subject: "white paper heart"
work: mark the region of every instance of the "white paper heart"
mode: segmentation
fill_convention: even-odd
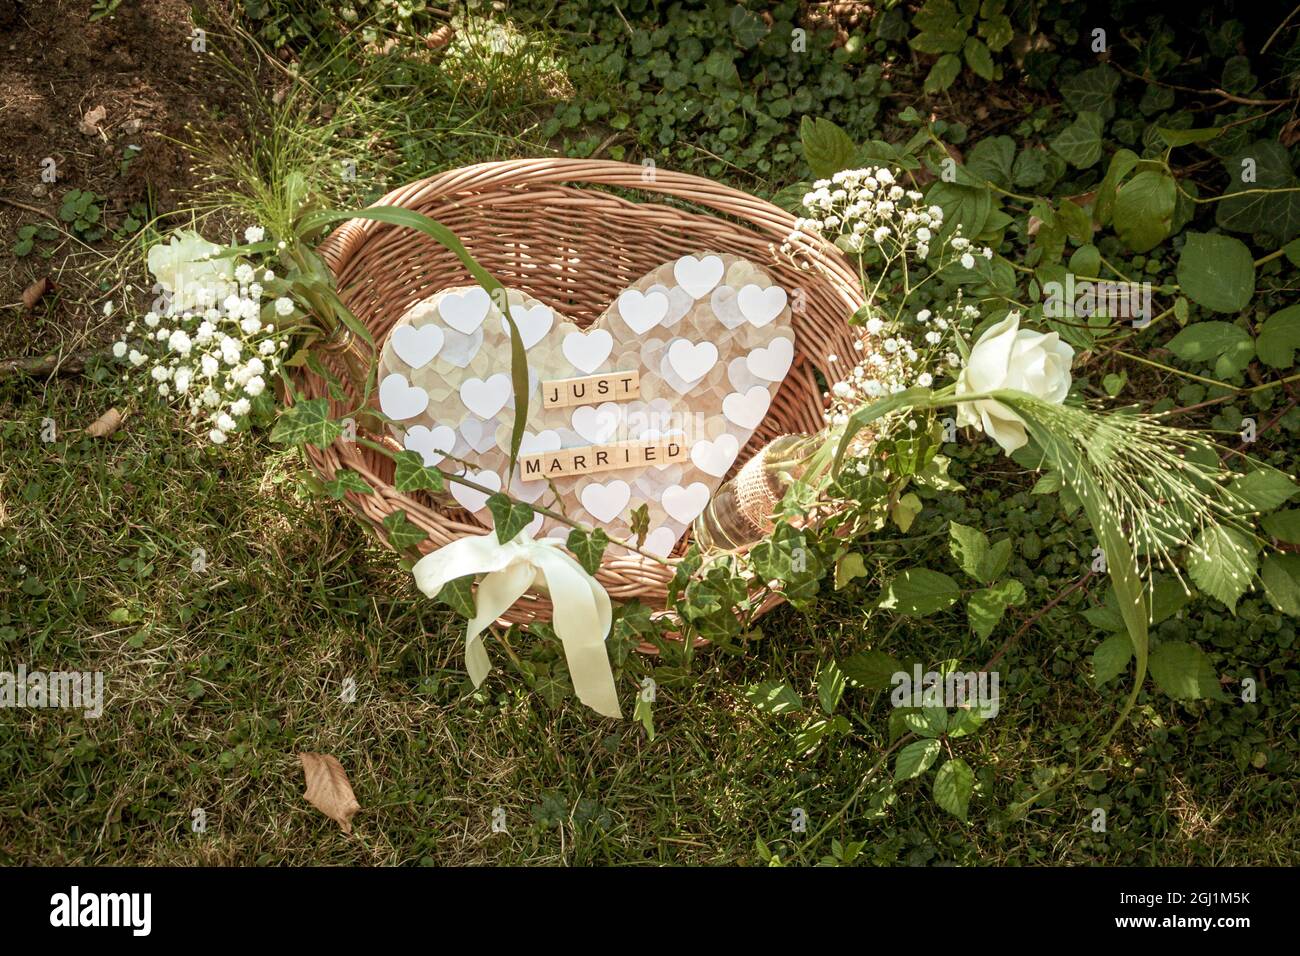
[[[613,338],[610,332],[603,329],[597,329],[589,332],[570,332],[564,338],[562,348],[563,354],[576,369],[591,375],[605,362],[613,348]]]
[[[744,392],[756,385],[764,385],[766,380],[760,378],[754,375],[748,368],[747,355],[734,357],[728,364],[727,371],[728,382],[735,391]]]
[[[477,286],[459,294],[451,293],[444,294],[439,303],[439,312],[444,322],[452,328],[464,334],[471,334],[481,326],[491,306],[491,299],[489,293],[481,287]]]
[[[466,334],[449,328],[445,333],[443,346],[440,353],[440,359],[449,363],[458,368],[466,368],[479,352],[484,340],[484,333],[481,327],[470,334]]]
[[[437,356],[444,343],[444,333],[438,326],[431,324],[423,326],[403,325],[394,329],[392,336],[393,349],[397,356],[414,369],[423,368]]]
[[[675,285],[670,288],[661,284],[656,284],[649,287],[646,291],[647,295],[656,292],[662,293],[667,297],[669,304],[668,310],[660,325],[665,328],[670,328],[674,326],[691,311],[697,301],[681,286]]]
[[[785,290],[776,285],[765,289],[753,284],[743,287],[736,297],[741,312],[752,325],[760,328],[768,324],[785,310],[788,298]]]
[[[724,476],[739,454],[740,448],[739,442],[732,434],[722,434],[712,441],[698,440],[691,448],[690,456],[695,465],[708,474],[717,477]]]
[[[545,337],[552,327],[554,320],[554,313],[548,306],[538,304],[528,308],[513,303],[510,307],[511,317],[514,321],[525,349],[530,349]],[[508,325],[504,317],[501,319],[503,331],[508,334]]]
[[[474,378],[470,378],[461,383],[460,396],[463,403],[473,414],[482,419],[491,419],[501,410],[512,397],[512,385],[510,376],[504,373],[498,373],[485,380]]]
[[[399,373],[392,373],[385,377],[379,387],[380,410],[390,418],[398,421],[412,418],[424,412],[429,402],[429,395],[424,389],[410,385],[406,377]]]
[[[497,421],[486,422],[468,415],[458,426],[461,434],[471,449],[478,454],[482,454],[497,446],[498,441],[497,436],[499,428]]]
[[[712,342],[693,343],[683,338],[674,341],[669,347],[667,355],[672,368],[684,381],[691,382],[697,381],[709,372],[717,362],[719,356],[717,348]]]
[[[661,557],[668,557],[676,543],[678,535],[671,527],[658,527],[647,535],[642,546],[643,550]]]
[[[674,266],[673,275],[679,286],[686,290],[693,298],[698,299],[708,294],[721,280],[725,271],[724,263],[716,256],[707,255],[701,258],[688,255],[678,259]]]
[[[732,393],[723,398],[723,413],[728,420],[742,428],[755,429],[767,413],[771,400],[769,392],[762,386],[754,386],[744,393]]]
[[[625,481],[618,479],[605,483],[592,482],[581,490],[580,499],[584,508],[596,519],[603,522],[611,522],[623,512],[631,498],[631,489]]]
[[[431,429],[420,424],[407,429],[404,439],[404,447],[408,450],[420,453],[425,468],[437,466],[454,448],[456,441],[456,431],[449,426],[441,425]]]
[[[652,291],[644,294],[637,290],[630,289],[620,294],[617,300],[619,314],[625,323],[638,335],[643,334],[661,323],[668,314],[669,306],[668,296],[664,292]]]
[[[737,291],[729,286],[721,286],[713,290],[710,299],[710,306],[714,314],[723,325],[729,330],[735,329],[745,324],[747,320],[741,311],[737,299]]]
[[[753,349],[746,358],[746,365],[749,371],[760,378],[773,382],[783,381],[791,366],[794,356],[793,340],[781,337],[772,340],[768,346]]]
[[[465,510],[472,513],[481,509],[485,506],[488,495],[476,489],[470,488],[456,481],[448,481],[452,496]],[[480,471],[468,470],[463,473],[465,478],[495,492],[501,490],[501,477],[494,472],[485,469]]]
[[[617,403],[607,402],[597,406],[580,406],[573,410],[571,421],[574,429],[587,443],[594,445],[606,443],[615,437],[623,420],[621,407]]]
[[[708,486],[700,482],[694,482],[688,486],[674,485],[666,489],[663,494],[662,503],[668,515],[685,525],[689,525],[708,503],[710,492]]]
[[[557,450],[562,447],[561,436],[554,430],[545,430],[535,434],[526,430],[521,439],[519,451],[519,455],[525,455]]]

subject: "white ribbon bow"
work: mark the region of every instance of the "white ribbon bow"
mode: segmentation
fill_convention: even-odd
[[[481,633],[531,588],[548,594],[556,611],[552,624],[563,645],[574,689],[581,701],[604,716],[622,717],[605,643],[612,621],[612,606],[607,592],[572,556],[559,548],[557,539],[534,540],[525,529],[507,544],[500,544],[495,533],[463,537],[423,557],[412,568],[416,584],[424,594],[435,598],[448,581],[471,574],[485,573],[476,590],[476,615],[468,623],[466,634],[466,662],[469,675],[477,688],[486,677],[491,667]]]

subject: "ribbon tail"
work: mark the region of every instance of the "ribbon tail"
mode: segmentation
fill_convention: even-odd
[[[478,585],[476,597],[476,614],[468,623],[466,633],[466,648],[465,653],[467,670],[475,687],[479,687],[491,670],[491,663],[483,643],[482,632],[522,596],[532,585],[536,577],[536,569],[530,564],[520,561],[501,570],[488,573]]]
[[[576,694],[582,702],[604,716],[618,718],[622,716],[605,642],[612,619],[612,610],[607,592],[578,565],[561,552],[549,548],[546,553],[538,553],[534,561],[541,569],[556,612],[552,624],[564,647],[568,668]]]

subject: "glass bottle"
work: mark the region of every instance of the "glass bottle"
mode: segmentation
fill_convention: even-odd
[[[780,436],[761,449],[729,480],[719,487],[704,510],[694,521],[693,539],[704,550],[736,550],[746,548],[769,534],[775,525],[772,516],[790,485],[803,477],[817,451],[825,446],[827,436],[797,433]]]

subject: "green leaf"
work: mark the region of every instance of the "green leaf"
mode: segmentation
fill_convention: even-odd
[[[1156,685],[1172,698],[1180,700],[1213,699],[1222,700],[1224,696],[1212,666],[1201,649],[1189,643],[1173,641],[1163,643],[1152,651],[1149,660],[1149,668]]]
[[[1098,191],[1094,207],[1094,216],[1099,225],[1108,225],[1111,221],[1119,185],[1140,162],[1140,158],[1131,150],[1120,148],[1113,156]]]
[[[947,711],[942,707],[922,707],[910,709],[905,712],[903,720],[906,726],[913,732],[929,738],[937,738],[944,734],[947,727]]]
[[[1300,544],[1300,509],[1292,509],[1264,516],[1261,520],[1262,528],[1271,536],[1291,544]]]
[[[1292,553],[1267,554],[1262,563],[1261,578],[1267,598],[1278,611],[1293,617],[1300,617],[1300,555]]]
[[[1161,127],[1156,127],[1156,132],[1170,147],[1174,147],[1210,141],[1217,138],[1225,132],[1225,128],[1221,127],[1213,128],[1187,129],[1178,130]]]
[[[587,573],[594,576],[600,567],[603,556],[610,538],[602,528],[593,528],[589,535],[584,529],[574,528],[568,535],[566,545]]]
[[[450,580],[442,588],[437,596],[437,600],[449,606],[457,613],[464,617],[471,619],[475,617],[477,612],[474,598],[473,587],[475,576],[471,574]]]
[[[439,492],[444,490],[444,482],[441,474],[437,469],[424,466],[422,457],[418,452],[402,451],[393,456],[395,462],[394,489],[403,493],[424,490]]]
[[[800,136],[805,159],[816,178],[827,178],[841,170],[849,167],[853,160],[856,150],[854,143],[841,128],[829,120],[805,115],[800,124]]]
[[[1129,249],[1135,252],[1146,252],[1162,242],[1170,235],[1173,218],[1177,203],[1177,190],[1174,180],[1166,172],[1148,170],[1139,173],[1119,188],[1113,205],[1113,222],[1117,234]]]
[[[846,677],[860,687],[870,690],[878,690],[890,687],[893,681],[893,675],[904,670],[903,665],[891,655],[878,650],[867,650],[854,654],[840,662],[840,667]]]
[[[1255,355],[1255,343],[1244,329],[1230,323],[1221,321],[1203,321],[1186,326],[1165,346],[1183,361],[1213,363],[1217,374],[1228,376],[1241,372],[1250,362]]]
[[[1023,604],[1026,596],[1023,585],[1019,581],[1012,579],[975,592],[968,600],[967,606],[968,620],[974,633],[982,639],[988,638],[1010,606]]]
[[[534,510],[527,503],[512,501],[505,493],[497,492],[486,498],[486,505],[493,517],[496,534],[500,543],[505,544],[514,539],[534,518]]]
[[[1262,325],[1256,343],[1256,350],[1261,361],[1269,366],[1280,369],[1290,368],[1295,362],[1294,351],[1300,347],[1300,305],[1292,305],[1274,313],[1267,318]]]
[[[785,682],[771,681],[747,687],[744,693],[745,698],[760,711],[776,715],[801,710],[803,705],[798,695]]]
[[[963,54],[966,62],[977,75],[986,80],[990,81],[994,80],[994,65],[989,48],[983,41],[974,37],[967,37],[963,46]]]
[[[949,550],[959,567],[973,578],[987,584],[981,576],[981,568],[988,555],[989,547],[988,538],[978,529],[950,521],[949,532]]]
[[[1300,182],[1295,175],[1288,150],[1275,140],[1260,140],[1245,146],[1223,162],[1230,182],[1224,193],[1227,198],[1217,203],[1216,222],[1221,228],[1240,233],[1264,233],[1283,243],[1293,239],[1300,231]],[[1253,167],[1254,180],[1242,176]]]
[[[841,590],[854,580],[860,577],[865,577],[868,573],[865,566],[863,555],[857,552],[847,552],[836,561],[834,590]]]
[[[1237,475],[1229,484],[1230,490],[1245,501],[1256,511],[1265,512],[1274,510],[1292,498],[1300,489],[1289,476],[1273,468],[1262,467],[1243,475]]]
[[[955,581],[948,575],[923,568],[912,568],[899,573],[887,587],[879,603],[880,607],[905,616],[925,616],[950,607],[955,603],[960,595],[960,589]]]
[[[817,690],[819,703],[823,712],[829,716],[833,714],[843,694],[846,678],[844,673],[834,660],[828,660],[821,670],[818,681]]]
[[[912,743],[901,749],[896,757],[894,779],[894,783],[901,783],[920,776],[931,767],[939,755],[941,748],[941,741],[934,739],[924,739]]]
[[[342,434],[342,423],[330,419],[328,399],[319,398],[295,402],[280,414],[270,436],[272,442],[299,446],[306,443],[322,449],[326,448]]]
[[[394,549],[400,551],[419,543],[427,538],[427,533],[408,519],[404,510],[398,510],[384,518],[382,523],[388,533],[389,542]]]
[[[1011,183],[1016,149],[1016,142],[1010,136],[997,136],[982,139],[971,148],[965,158],[965,168],[968,173],[980,180],[1005,188]]]
[[[934,64],[923,82],[923,92],[930,94],[941,92],[949,88],[961,72],[961,59],[953,53],[944,53]]]
[[[1239,240],[1228,236],[1193,232],[1188,234],[1177,265],[1176,278],[1183,292],[1194,302],[1217,312],[1234,313],[1244,309],[1255,293],[1255,266],[1249,248]]]
[[[1110,119],[1115,113],[1115,93],[1121,81],[1121,75],[1113,68],[1105,63],[1076,74],[1061,81],[1059,87],[1062,98],[1073,111],[1081,115],[1086,112],[1093,112],[1103,119]]]
[[[1186,563],[1191,580],[1204,592],[1220,601],[1235,613],[1236,602],[1249,586],[1256,570],[1256,549],[1251,539],[1240,530],[1222,525],[1210,525],[1200,533],[1190,550]]]
[[[936,774],[933,787],[933,794],[936,804],[965,823],[967,819],[969,805],[974,783],[974,774],[968,764],[961,758],[954,758],[943,764]]]
[[[1077,119],[1057,135],[1050,143],[1051,149],[1072,165],[1081,168],[1087,168],[1098,162],[1102,153],[1102,143],[1103,119],[1096,112],[1085,111],[1080,113]]]
[[[637,694],[632,718],[641,723],[650,742],[655,740],[655,728],[653,716],[653,701],[644,695]]]
[[[363,477],[354,470],[343,468],[336,472],[335,479],[323,483],[323,487],[330,497],[336,500],[342,499],[347,492],[366,494],[374,493],[373,487],[365,481]]]
[[[1126,670],[1133,656],[1133,646],[1128,633],[1121,631],[1105,638],[1093,653],[1092,660],[1095,686],[1099,687]]]

